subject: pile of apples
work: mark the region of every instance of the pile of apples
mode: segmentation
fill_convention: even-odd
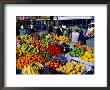
[[[64,65],[58,68],[55,69],[59,72],[61,72],[67,74],[80,74],[84,73],[84,72],[86,68],[84,64],[79,63],[75,61],[71,61],[73,62],[66,63],[66,65]]]

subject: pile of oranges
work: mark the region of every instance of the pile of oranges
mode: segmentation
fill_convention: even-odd
[[[21,56],[18,60],[17,58],[16,65],[16,67],[20,68],[24,68],[22,67],[29,65],[34,62],[42,62],[43,58],[42,59],[41,55],[30,54],[29,52],[29,54]]]

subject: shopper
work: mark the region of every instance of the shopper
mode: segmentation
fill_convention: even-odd
[[[71,40],[76,43],[78,42],[79,33],[77,31],[77,26],[74,26],[72,29],[72,31]]]
[[[57,35],[60,36],[61,35],[62,37],[63,33],[63,32],[60,27],[58,28],[57,29]]]
[[[20,35],[20,31],[18,30],[20,30],[20,26],[17,20],[16,25],[16,35]]]
[[[19,29],[20,33],[20,36],[26,34],[24,32],[24,28],[23,23],[20,27],[20,31]]]
[[[71,28],[69,26],[65,29],[66,31],[66,35],[69,39],[70,37],[70,35],[72,32]]]
[[[53,26],[51,24],[49,27],[48,33],[54,32],[53,31]]]
[[[28,30],[29,32],[28,27],[25,23],[24,27],[24,31],[25,35],[28,34]]]
[[[86,45],[86,37],[85,39],[83,30],[81,30],[78,38],[78,41],[82,44]]]

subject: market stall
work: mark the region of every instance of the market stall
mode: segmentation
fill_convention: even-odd
[[[38,35],[37,34],[33,36],[25,34],[27,35],[16,36],[16,68],[17,74],[29,75],[46,74],[90,74],[87,72],[91,72],[94,73],[94,49],[89,47],[90,46],[84,45],[80,45],[82,44],[72,42],[68,37],[62,36],[58,36],[54,33],[49,33],[51,34],[46,33],[42,33]]]

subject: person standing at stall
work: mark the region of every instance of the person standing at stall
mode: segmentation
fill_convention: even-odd
[[[16,21],[16,35],[20,35],[20,31],[18,30],[20,30],[20,26],[18,21]]]
[[[51,24],[49,27],[48,33],[54,32],[53,31],[53,26]]]
[[[58,36],[63,36],[63,32],[59,26],[57,29],[57,32],[56,32]]]
[[[53,16],[50,16],[49,26],[48,33],[51,34],[49,33],[53,32],[53,27],[54,29],[53,24]]]
[[[78,41],[82,44],[86,45],[86,38],[84,37],[84,33],[82,29],[81,30],[79,34]]]
[[[79,33],[77,31],[77,26],[74,26],[72,29],[72,31],[71,40],[76,43],[78,42]]]
[[[24,32],[24,28],[23,23],[20,27],[20,36],[21,36],[25,34]]]

